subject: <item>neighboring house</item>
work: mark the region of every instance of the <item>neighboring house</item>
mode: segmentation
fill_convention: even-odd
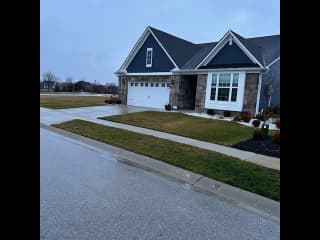
[[[250,38],[245,38],[230,30],[217,42],[196,44],[148,26],[143,33],[116,74],[119,79],[120,96],[123,103],[128,105],[161,108],[168,103],[181,109],[188,109],[203,113],[207,109],[236,112],[247,111],[254,114],[262,110],[266,105],[273,106],[280,106],[280,35],[276,35]],[[264,97],[265,83],[272,83],[273,91],[272,97],[268,102]]]
[[[54,89],[56,85],[56,83],[57,82],[53,81],[44,80],[40,82],[40,89]]]

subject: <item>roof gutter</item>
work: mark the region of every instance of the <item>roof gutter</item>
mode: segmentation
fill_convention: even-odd
[[[265,68],[255,67],[249,67],[245,68],[224,68],[206,69],[193,69],[175,70],[171,70],[172,74],[176,75],[181,74],[198,74],[211,72],[218,71],[220,72],[225,71],[241,71],[256,72],[260,72],[265,70]]]

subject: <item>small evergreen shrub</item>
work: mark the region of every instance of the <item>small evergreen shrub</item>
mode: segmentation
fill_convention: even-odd
[[[235,115],[237,116],[234,116],[233,121],[237,121],[237,122],[241,121],[241,119],[239,115]]]
[[[252,121],[252,125],[255,127],[259,127],[261,121],[256,119]]]
[[[207,112],[208,115],[212,115],[212,117],[215,113],[213,109],[208,109]]]
[[[276,144],[280,144],[280,132],[281,131],[277,132],[272,136],[273,142],[278,143]]]
[[[165,110],[170,111],[172,110],[172,108],[170,104],[166,104],[165,106]]]
[[[224,111],[223,115],[224,113],[224,117],[231,117],[231,112],[229,111]]]
[[[262,141],[263,139],[263,135],[260,129],[255,129],[253,132],[253,140],[255,140]]]

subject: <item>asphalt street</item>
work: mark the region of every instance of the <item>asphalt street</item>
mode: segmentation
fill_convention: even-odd
[[[40,134],[41,143],[40,150],[40,239],[47,239],[169,239],[182,240],[193,239],[238,239],[242,240],[251,239],[279,239],[280,231],[279,224],[214,197],[194,191],[187,186],[153,173],[118,162],[109,152],[96,150],[52,132],[41,129]]]

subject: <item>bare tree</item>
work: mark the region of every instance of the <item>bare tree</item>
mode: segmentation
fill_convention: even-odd
[[[72,84],[72,92],[74,92],[74,87],[73,78],[71,76],[67,76],[69,77],[66,77],[66,83],[68,84]]]
[[[44,83],[47,82],[47,87],[49,90],[50,86],[50,83],[54,84],[57,80],[57,78],[53,73],[49,71],[50,72],[47,72],[43,73],[43,81]]]

